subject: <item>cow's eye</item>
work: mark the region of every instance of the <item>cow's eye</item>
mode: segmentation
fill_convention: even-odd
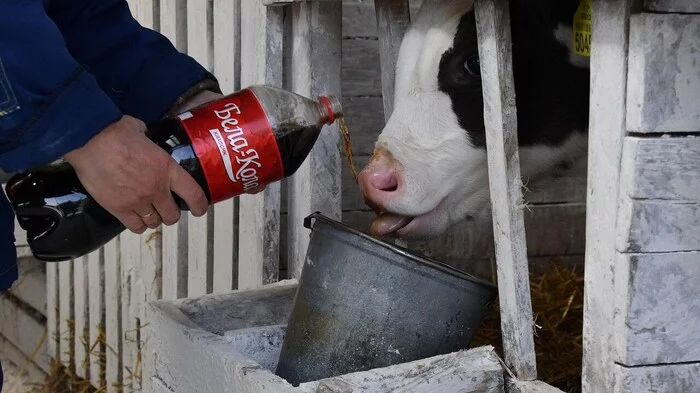
[[[475,53],[468,56],[464,63],[464,68],[466,72],[475,77],[480,77],[480,63],[478,54]]]

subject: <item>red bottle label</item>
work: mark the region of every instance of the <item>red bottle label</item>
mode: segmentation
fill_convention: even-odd
[[[263,108],[252,91],[247,88],[239,92],[177,116],[190,138],[195,153],[199,160],[207,182],[212,204],[241,194],[259,189],[272,182],[281,179],[284,173],[281,156],[272,128]]]

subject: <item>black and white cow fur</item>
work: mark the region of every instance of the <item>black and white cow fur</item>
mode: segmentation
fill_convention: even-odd
[[[367,204],[382,212],[374,222],[371,231],[375,235],[389,235],[407,238],[427,238],[439,235],[458,221],[471,217],[488,217],[489,195],[482,91],[473,0],[425,0],[403,39],[397,61],[394,111],[378,138],[373,159],[362,171],[359,181]],[[585,154],[587,143],[589,92],[588,58],[576,55],[572,50],[572,22],[579,0],[511,0],[512,50],[520,150],[521,172],[525,180],[550,172],[556,166]]]

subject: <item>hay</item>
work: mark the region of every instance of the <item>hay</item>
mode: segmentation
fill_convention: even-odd
[[[575,267],[568,269],[552,260],[552,270],[544,275],[530,278],[532,302],[535,320],[535,343],[538,379],[569,393],[581,393],[582,343],[583,311],[583,276]],[[485,345],[493,345],[499,355],[503,357],[501,337],[500,317],[498,304],[496,304],[471,342],[470,347]]]

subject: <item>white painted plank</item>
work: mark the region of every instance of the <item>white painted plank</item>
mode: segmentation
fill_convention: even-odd
[[[73,261],[65,261],[63,262],[58,262],[59,268],[59,327],[60,337],[59,350],[61,363],[73,373],[75,369],[74,364],[74,328],[73,323],[74,319],[73,310],[74,293],[73,292]]]
[[[87,255],[88,267],[89,323],[90,379],[92,386],[99,388],[105,385],[104,379],[105,367],[104,359],[105,353],[105,347],[103,343],[105,331],[105,280],[104,257],[104,249],[102,248]]]
[[[45,270],[47,263],[35,259],[30,257],[18,258],[19,279],[11,286],[11,288],[7,291],[33,308],[38,312],[45,316],[47,311],[47,280]]]
[[[175,299],[187,296],[188,275],[187,271],[188,245],[188,219],[190,215],[186,212],[182,212],[180,220],[176,224],[169,226],[162,225],[162,258],[163,262],[162,269],[162,297],[168,299]],[[170,0],[160,2],[160,32],[168,38],[179,51],[186,53],[188,40],[187,33],[187,0]]]
[[[212,280],[212,269],[213,259],[212,250],[213,242],[212,235],[214,215],[214,208],[210,207],[206,215],[200,217],[188,216],[188,297],[194,297],[211,292]],[[213,0],[187,0],[187,20],[188,54],[209,70],[215,72],[213,60]]]
[[[88,345],[89,333],[88,321],[89,317],[88,305],[87,260],[85,256],[74,260],[73,265],[74,289],[74,316],[75,336],[74,347],[76,370],[76,374],[79,378],[84,379],[89,376],[89,350],[85,349]]]
[[[516,379],[508,378],[506,382],[506,392],[511,393],[564,393],[559,389],[549,385],[541,381],[521,381]]]
[[[214,66],[223,94],[230,94],[240,89],[240,60],[241,30],[240,0],[214,0],[213,6],[214,12]],[[213,254],[213,292],[224,292],[229,291],[237,287],[238,275],[238,198],[233,198],[217,203],[214,207]]]
[[[153,331],[149,329],[146,314],[146,306],[150,302],[161,298],[161,239],[160,232],[156,230],[148,230],[141,237],[139,266],[134,270],[135,274],[132,278],[132,286],[131,311],[136,330],[134,336],[137,354],[132,366],[136,376],[134,390],[150,391],[150,376],[153,371],[154,356],[149,345]]]
[[[689,13],[700,13],[700,3],[696,0],[644,0],[644,9],[651,11],[666,12]]]
[[[627,366],[634,366],[654,364],[665,364],[700,361],[700,332],[697,328],[700,324],[700,315],[697,311],[700,307],[700,252],[681,253],[635,254],[621,254],[616,265],[615,322],[616,329],[615,346],[615,359],[617,363]]]
[[[630,18],[629,64],[627,90],[627,127],[629,131],[644,132],[700,132],[700,58],[700,15],[658,14],[638,14]]]
[[[482,78],[489,177],[497,268],[503,344],[506,363],[521,380],[533,380],[537,377],[533,331],[533,320],[530,292],[526,242],[522,203],[520,167],[517,140],[517,120],[510,48],[511,44],[509,6],[506,0],[478,1],[475,6],[480,58],[482,66]]]
[[[50,360],[46,351],[47,346],[46,326],[29,311],[22,307],[22,305],[13,300],[10,296],[2,295],[0,298],[0,331],[3,336],[28,358],[32,358],[37,366],[47,373],[51,372]]]
[[[632,253],[652,252],[696,251],[700,249],[700,202],[684,202],[649,200],[632,200],[625,198],[620,203],[617,232],[617,250]]]
[[[385,120],[388,120],[393,110],[394,96],[394,87],[396,63],[403,36],[410,23],[410,12],[408,0],[375,0],[375,5],[377,26],[380,48],[381,74],[382,92]]]
[[[179,52],[187,53],[187,0],[166,0],[160,2],[160,27],[159,32],[168,38]]]
[[[317,210],[333,219],[341,220],[341,172],[340,137],[337,123],[324,127],[312,151],[296,173],[288,180],[289,206],[289,226],[288,277],[296,279],[300,276],[309,242],[308,230],[303,227],[303,219]],[[341,27],[342,11],[340,3],[317,2],[293,3],[293,44],[291,71],[291,89],[297,93],[312,98],[322,95],[340,95],[341,43]]]
[[[614,365],[615,382],[614,393],[639,393],[643,392],[666,393],[695,392],[700,391],[700,363],[690,363],[688,364],[677,364],[630,368],[619,365]]]
[[[264,191],[254,195],[243,195],[239,197],[238,289],[256,288],[266,282],[276,281],[278,274],[280,217],[279,219],[280,199],[280,182],[268,185]],[[283,8],[265,8],[261,2],[242,1],[241,6],[241,53],[246,55],[241,57],[241,87],[257,84],[264,84],[282,87],[282,48]]]
[[[47,319],[47,347],[49,356],[53,359],[58,360],[59,356],[60,339],[59,320],[60,316],[59,311],[59,289],[60,285],[59,278],[59,263],[46,263],[46,281],[47,309],[46,313]]]
[[[137,377],[133,365],[137,357],[137,332],[136,315],[133,314],[134,310],[131,305],[135,290],[134,279],[139,273],[141,240],[139,235],[126,229],[121,235],[120,241],[121,269],[121,313],[122,339],[122,353],[121,357],[122,365],[122,381],[124,389],[128,391],[133,389],[139,386],[133,382]]]
[[[19,381],[33,381],[40,382],[45,380],[47,373],[33,362],[19,349],[12,343],[1,335],[0,336],[0,353],[2,353],[3,358],[8,360],[15,364],[18,368],[17,373],[19,372],[19,369],[23,370]],[[15,390],[8,384],[3,387],[9,391],[13,391]],[[8,374],[5,367],[5,375]],[[5,364],[2,365],[6,367]]]
[[[620,165],[622,142],[625,132],[625,103],[627,60],[628,21],[632,0],[593,0],[592,25],[590,122],[589,127],[586,238],[583,345],[583,371],[582,388],[584,393],[607,391],[614,384],[612,371],[613,363],[612,346],[614,299],[613,270],[616,259],[614,239],[616,223]]]
[[[104,250],[105,290],[105,331],[106,335],[105,372],[106,388],[108,393],[114,393],[119,392],[123,382],[123,373],[121,360],[123,344],[122,316],[121,318],[122,302],[121,247],[121,238],[127,235],[123,232],[121,235],[105,245]]]
[[[621,195],[633,199],[649,199],[681,201],[700,201],[700,137],[644,138],[628,136],[624,141],[621,175]]]

